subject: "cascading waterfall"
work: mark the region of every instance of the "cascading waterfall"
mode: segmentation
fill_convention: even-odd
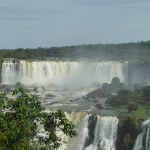
[[[150,119],[145,121],[144,121],[142,125],[142,131],[138,136],[135,143],[133,150],[150,150]]]
[[[63,142],[61,148],[60,146],[59,150],[76,150],[78,144],[82,143],[81,139],[80,132],[86,128],[86,125],[88,121],[87,122],[88,118],[88,114],[87,116],[86,113],[82,112],[74,112],[70,113],[65,113],[66,117],[71,121],[72,121],[75,126],[76,126],[76,130],[79,135],[79,136],[78,136],[74,138],[70,138],[62,133],[60,133],[62,132],[58,133],[58,137],[59,136],[61,137]]]
[[[15,61],[7,60],[3,62],[2,67],[1,73],[2,81],[3,84],[14,84],[18,82],[20,82],[27,85],[38,84],[43,85],[52,83],[54,84],[71,86],[80,87],[84,86],[88,86],[95,82],[102,83],[106,82],[110,83],[112,78],[115,77],[119,77],[122,82],[125,82],[125,74],[124,72],[126,64],[115,61],[101,62],[74,62],[64,61],[66,62],[60,61],[59,62],[53,61]]]
[[[118,123],[119,122],[118,118],[109,116],[102,117],[97,115],[87,115],[84,113],[75,113],[72,115],[66,115],[69,116],[69,120],[71,120],[76,124],[78,136],[75,138],[67,139],[67,141],[65,136],[64,139],[66,140],[63,140],[69,144],[65,145],[67,144],[63,144],[63,145],[59,150],[101,150],[113,150],[117,149],[115,147],[117,135],[117,131]]]
[[[118,118],[114,117],[105,117],[97,116],[97,121],[95,130],[94,134],[94,138],[93,142],[89,145],[85,147],[85,150],[115,150],[116,148],[115,149],[115,144],[117,137],[117,132],[118,122],[119,122]]]

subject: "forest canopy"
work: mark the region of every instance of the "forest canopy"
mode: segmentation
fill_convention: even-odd
[[[97,60],[136,60],[140,61],[141,60],[146,60],[144,61],[150,60],[150,41],[145,42],[141,41],[142,42],[132,43],[134,42],[130,43],[110,44],[91,44],[87,45],[67,46],[59,47],[43,48],[41,47],[34,49],[27,48],[27,49],[20,48],[16,49],[1,49],[0,52],[0,61],[4,58],[26,59],[45,59],[54,58],[65,59],[80,59],[85,58]]]

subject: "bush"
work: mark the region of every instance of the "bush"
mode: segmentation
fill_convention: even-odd
[[[128,103],[127,109],[128,107],[128,112],[136,111],[138,108],[138,104],[134,103],[130,103],[129,105]]]
[[[145,86],[147,87],[144,87],[142,91],[143,93],[142,92],[143,101],[148,102],[150,102],[150,86]]]
[[[149,118],[150,116],[150,109],[142,106],[139,106],[137,110],[130,113],[131,116],[135,118],[137,118],[141,120],[145,120]]]
[[[62,138],[57,136],[56,132],[57,128],[65,134],[72,137],[76,135],[76,132],[74,130],[74,126],[66,117],[64,113],[59,111],[57,112],[44,112],[40,102],[37,98],[36,96],[26,94],[22,89],[18,89],[20,90],[14,90],[13,95],[14,98],[12,99],[9,98],[3,93],[0,94],[0,148],[4,150],[50,150],[57,149],[61,146]],[[39,136],[37,132],[42,126],[44,130],[46,135],[47,136]]]
[[[128,90],[121,90],[121,92],[120,90],[116,96],[111,96],[108,100],[112,106],[126,105],[127,104],[131,101],[132,96],[132,92],[131,92]]]

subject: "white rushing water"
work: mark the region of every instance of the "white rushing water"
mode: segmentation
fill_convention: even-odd
[[[144,121],[142,125],[142,131],[138,136],[135,143],[133,150],[150,150],[150,119],[145,121]]]
[[[63,141],[61,148],[60,146],[59,150],[75,150],[77,149],[77,145],[78,145],[83,142],[81,138],[83,138],[81,137],[85,135],[82,134],[81,136],[81,131],[84,130],[85,126],[86,128],[86,124],[88,121],[87,122],[88,117],[86,116],[89,116],[85,114],[87,113],[81,112],[73,112],[71,113],[65,113],[66,117],[71,121],[73,122],[73,123],[76,127],[76,129],[75,129],[78,134],[78,136],[74,138],[70,138],[62,133],[61,132],[57,135],[60,136],[62,139],[62,143]]]
[[[78,135],[77,137],[72,139],[68,139],[65,137],[63,137],[63,141],[67,142],[67,144],[63,144],[63,146],[58,150],[65,150],[63,149],[70,150],[115,150],[117,136],[117,132],[118,122],[119,122],[118,118],[109,116],[102,117],[97,115],[87,115],[84,113],[75,113],[72,115],[66,115],[70,117],[69,120],[71,120],[75,123],[77,127],[77,131]]]
[[[88,62],[58,61],[59,62],[53,61],[14,61],[8,60],[10,61],[4,61],[2,65],[1,75],[2,77],[2,83],[5,84],[14,84],[18,82],[20,82],[26,85],[30,85],[35,84],[43,85],[53,83],[53,84],[71,86],[77,87],[88,86],[95,82],[99,83],[103,83],[106,82],[110,83],[112,78],[115,77],[119,77],[122,82],[125,82],[125,63],[121,63],[116,61],[100,62]]]
[[[115,149],[115,144],[117,137],[117,129],[119,120],[115,117],[102,117],[98,116],[97,118],[97,122],[94,137],[95,135],[94,140],[92,144],[85,148],[85,150],[115,150],[116,148]]]

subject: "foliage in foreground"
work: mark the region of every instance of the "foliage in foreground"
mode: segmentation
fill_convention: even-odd
[[[1,150],[51,150],[58,149],[61,145],[62,141],[61,137],[57,136],[56,131],[58,130],[62,132],[62,133],[72,137],[76,135],[76,133],[74,129],[75,127],[66,117],[64,113],[59,111],[57,112],[44,112],[40,102],[38,101],[36,96],[27,94],[21,89],[17,90],[14,90],[13,94],[13,98],[8,98],[5,93],[1,93],[0,96],[0,146]],[[44,137],[43,134],[43,133],[40,132],[44,132]]]

